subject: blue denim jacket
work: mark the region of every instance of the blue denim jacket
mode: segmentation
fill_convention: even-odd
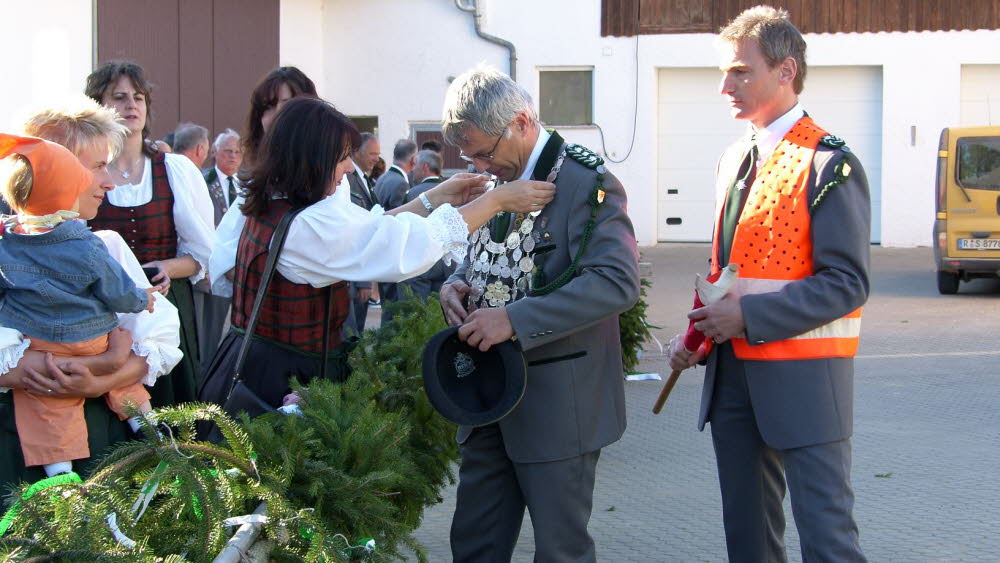
[[[149,298],[145,291],[138,288],[119,263],[114,260],[103,243],[82,221],[65,221],[47,233],[28,235],[5,231],[0,243],[0,325],[18,330],[27,336],[59,343],[73,343],[93,339],[109,332],[118,325],[116,313],[136,313],[145,309]]]

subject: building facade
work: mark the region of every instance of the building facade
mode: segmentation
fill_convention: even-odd
[[[537,99],[543,119],[570,141],[583,144],[604,155],[629,192],[629,210],[642,246],[662,241],[706,241],[710,238],[715,162],[724,147],[742,133],[744,125],[733,121],[718,90],[719,75],[713,30],[751,3],[737,1],[591,0],[478,0],[480,31],[511,43],[516,57],[516,79]],[[801,103],[820,124],[846,140],[864,164],[872,187],[873,241],[888,246],[930,246],[938,136],[944,126],[1000,123],[1000,8],[992,1],[975,0],[964,3],[917,0],[909,1],[780,1],[806,34],[808,75]],[[271,0],[278,3],[277,62],[301,67],[316,83],[320,94],[378,135],[387,158],[397,138],[425,138],[438,129],[444,94],[451,78],[483,60],[509,72],[510,49],[477,36],[471,0]],[[27,77],[22,90],[0,93],[0,119],[40,92],[71,85],[74,92],[96,59],[93,17],[102,2],[39,0],[18,10],[24,18],[47,8],[43,5],[73,5],[28,39],[45,46],[32,61],[7,62]],[[35,76],[49,58],[64,72]],[[7,20],[14,35],[27,33]]]

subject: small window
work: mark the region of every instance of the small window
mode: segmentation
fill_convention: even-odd
[[[540,119],[547,125],[560,126],[589,125],[593,123],[592,110],[593,70],[540,70],[539,97]]]
[[[349,118],[354,124],[360,132],[367,132],[378,135],[378,116],[349,116]]]
[[[964,188],[1000,191],[1000,137],[966,137],[958,140],[957,145],[958,158],[957,175],[958,183]]]

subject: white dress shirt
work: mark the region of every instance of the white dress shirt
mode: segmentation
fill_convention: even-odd
[[[519,179],[524,180],[531,180],[533,172],[541,153],[549,139],[551,135],[543,128],[539,126],[539,134],[534,147],[530,155],[527,163],[525,169]]]
[[[214,220],[214,208],[202,173],[186,156],[174,154],[165,154],[165,164],[167,175],[174,197],[173,218],[178,239],[178,256],[189,255],[201,265],[200,271],[188,278],[193,285],[205,277],[211,251]],[[106,205],[125,207],[140,206],[150,202],[153,196],[151,162],[147,156],[141,180],[136,184],[128,184],[120,185],[106,195]]]
[[[158,293],[153,293],[154,311],[124,314],[117,314],[120,326],[130,332],[133,338],[132,350],[137,356],[144,357],[147,363],[147,374],[140,382],[151,387],[157,378],[170,372],[182,358],[179,338],[180,324],[177,309],[166,297]],[[136,257],[119,234],[113,231],[103,230],[94,232],[106,245],[110,254],[123,268],[136,285],[141,288],[147,288],[151,286]],[[30,344],[30,340],[15,329],[0,327],[0,373],[6,373],[15,367]],[[0,387],[0,392],[7,392],[7,388]]]
[[[232,202],[229,198],[229,193],[228,189],[229,183],[228,179],[232,177],[234,184],[234,188],[238,193],[240,185],[239,179],[236,175],[228,176],[221,171],[216,165],[215,170],[227,208],[231,206]]]
[[[765,127],[755,131],[752,125],[750,129],[756,133],[756,142],[758,150],[758,168],[765,163],[781,140],[791,129],[805,114],[800,104],[796,103],[796,105],[790,110]]]

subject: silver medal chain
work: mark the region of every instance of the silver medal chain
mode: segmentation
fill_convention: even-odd
[[[471,302],[480,308],[503,306],[526,295],[528,288],[530,274],[535,266],[533,255],[537,240],[534,234],[535,220],[544,208],[525,214],[518,214],[513,228],[504,241],[495,243],[491,237],[489,223],[472,234],[470,239],[469,266],[465,277],[470,285]],[[567,152],[562,149],[546,179],[547,183],[555,183]]]

